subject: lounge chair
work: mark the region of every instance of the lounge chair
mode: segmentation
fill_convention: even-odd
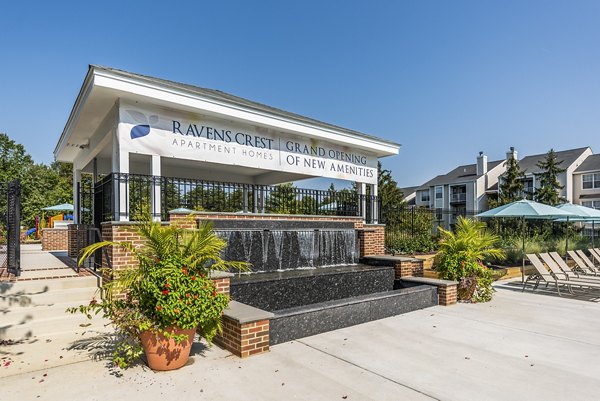
[[[539,258],[534,254],[527,254],[526,257],[530,260],[536,271],[536,273],[529,275],[524,282],[522,291],[524,291],[527,283],[531,280],[537,280],[533,290],[536,290],[541,280],[547,283],[547,284],[554,283],[558,292],[559,296],[562,296],[559,285],[565,285],[568,289],[569,293],[573,294],[572,288],[573,286],[577,287],[595,289],[600,289],[600,283],[595,283],[561,279],[558,278],[549,272],[544,266]]]
[[[574,251],[568,251],[568,255],[574,260],[577,265],[578,270],[579,269],[586,274],[596,275],[599,273],[598,272],[592,264],[587,264],[584,259],[582,259],[579,255],[579,254]]]
[[[598,264],[600,264],[600,250],[597,248],[589,248],[588,250],[589,252]]]
[[[588,266],[593,267],[594,270],[598,272],[600,272],[598,269],[598,266],[592,262],[589,258],[583,251],[584,250],[577,250],[576,252],[580,257]]]
[[[571,281],[580,282],[578,281],[587,282],[591,282],[600,283],[600,276],[580,276],[571,269],[569,267],[556,252],[554,252],[555,256],[547,253],[540,253],[539,255],[550,270],[557,278],[563,278],[567,280]]]
[[[595,275],[594,272],[583,268],[580,268],[578,264],[576,264],[575,268],[571,268],[561,256],[556,252],[550,252],[550,255],[563,271],[564,271],[568,274],[573,274],[581,278],[583,277],[588,278],[593,278],[597,277],[600,278],[600,276]]]

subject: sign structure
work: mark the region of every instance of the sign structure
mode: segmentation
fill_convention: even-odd
[[[123,151],[207,162],[241,166],[276,171],[282,171],[312,176],[333,178],[373,184],[377,183],[377,157],[342,145],[313,138],[308,138],[264,127],[206,117],[199,114],[170,111],[159,109],[155,110],[122,104],[119,111],[119,138],[120,146]]]

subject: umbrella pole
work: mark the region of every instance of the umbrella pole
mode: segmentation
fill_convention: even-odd
[[[565,260],[567,260],[568,254],[569,235],[569,218],[567,215],[566,222],[566,241],[565,256]]]
[[[525,217],[522,217],[522,265],[521,269],[522,279],[522,283],[526,282],[525,281],[524,277],[525,261]]]
[[[595,248],[595,222],[596,221],[592,220],[592,248]]]

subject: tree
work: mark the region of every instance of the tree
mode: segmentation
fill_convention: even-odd
[[[380,202],[381,214],[383,222],[391,223],[394,218],[398,216],[398,210],[402,208],[405,204],[403,193],[398,186],[396,181],[393,179],[391,170],[385,169],[382,166],[381,162],[378,162],[378,195]]]
[[[285,214],[298,214],[298,207],[296,196],[296,187],[291,183],[277,185],[270,193],[267,198],[267,209],[268,213]]]
[[[0,133],[0,182],[9,182],[17,179],[21,181],[22,194],[21,199],[21,215],[22,223],[32,227],[35,223],[35,216],[40,214],[42,208],[56,204],[72,202],[72,165],[68,163],[54,162],[50,166],[43,164],[35,164],[32,158],[26,151],[23,145],[17,143],[4,133]],[[5,208],[5,201],[3,197],[0,201],[0,208]]]
[[[564,162],[562,160],[558,162],[556,154],[552,148],[547,153],[544,159],[537,162],[536,166],[542,171],[535,174],[540,183],[540,187],[535,191],[535,200],[538,202],[554,206],[564,201],[558,192],[564,188],[558,180],[557,176],[567,170],[559,166]]]
[[[507,169],[505,174],[504,174],[502,182],[499,188],[499,193],[498,204],[493,207],[504,205],[522,199],[523,197],[525,174],[520,168],[517,160],[512,155],[506,162]]]

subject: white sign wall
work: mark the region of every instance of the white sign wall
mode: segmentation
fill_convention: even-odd
[[[205,117],[197,114],[168,111],[160,109],[154,110],[122,104],[120,108],[119,140],[121,149],[126,152],[147,154],[246,167],[355,181],[371,184],[377,183],[377,157],[342,145],[282,132],[259,126],[245,125],[234,122]]]

